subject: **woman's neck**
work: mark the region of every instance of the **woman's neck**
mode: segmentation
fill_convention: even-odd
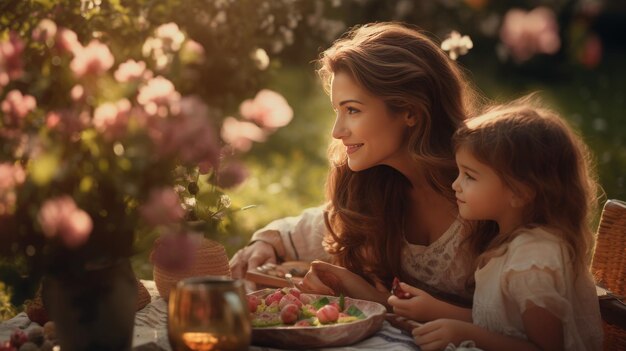
[[[405,237],[410,243],[424,245],[429,245],[439,239],[448,229],[456,219],[458,214],[458,210],[452,202],[444,196],[433,189],[425,180],[422,185],[411,189],[410,202],[405,225]]]

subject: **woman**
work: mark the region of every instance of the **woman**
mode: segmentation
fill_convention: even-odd
[[[231,261],[234,277],[240,277],[245,270],[281,258],[306,260],[319,259],[333,263],[314,261],[301,287],[308,291],[330,294],[344,293],[349,296],[386,303],[392,280],[396,277],[424,288],[441,297],[450,294],[468,299],[472,292],[465,286],[469,273],[459,246],[461,239],[461,226],[457,219],[458,211],[451,185],[457,174],[451,142],[451,138],[457,127],[472,110],[474,96],[457,65],[435,44],[418,30],[394,23],[377,23],[354,28],[321,55],[318,73],[329,89],[336,120],[332,133],[335,140],[330,149],[332,164],[327,184],[328,205],[323,209],[312,209],[297,217],[276,221],[254,234],[250,244],[235,255]]]

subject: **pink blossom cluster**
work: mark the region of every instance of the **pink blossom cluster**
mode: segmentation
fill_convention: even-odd
[[[55,45],[60,51],[73,55],[70,67],[74,74],[78,78],[94,75],[100,75],[109,70],[114,64],[115,60],[108,46],[96,40],[92,40],[87,46],[83,46],[79,41],[76,33],[69,29],[65,28],[58,28],[54,22],[48,19],[43,19],[33,31],[32,36],[34,40],[46,43],[49,47]]]
[[[14,207],[16,202],[16,197],[15,188],[20,185],[25,181],[25,174],[24,170],[21,166],[8,163],[0,163],[0,216],[10,213]]]
[[[54,43],[55,38],[57,34],[58,28],[55,22],[49,19],[42,19],[32,32],[32,36],[33,40],[44,43],[47,45],[52,46]]]
[[[59,49],[63,52],[72,53],[76,52],[82,48],[82,46],[78,40],[76,33],[69,29],[65,28],[61,28],[57,33],[56,42]]]
[[[8,40],[0,41],[0,93],[2,88],[8,84],[10,80],[18,79],[23,75],[21,55],[24,49],[24,43],[14,32],[10,32]]]
[[[81,111],[74,109],[65,109],[61,110],[47,112],[45,122],[47,127],[51,130],[54,130],[60,132],[74,140],[80,137],[79,133],[87,128],[91,122],[91,117],[87,111]]]
[[[143,108],[148,115],[152,116],[157,115],[161,117],[165,117],[171,113],[175,114],[179,111],[181,95],[176,91],[172,82],[162,76],[158,76],[149,80],[144,85],[140,87],[138,92],[137,101]]]
[[[267,89],[263,89],[257,93],[254,99],[249,99],[242,102],[240,106],[240,113],[244,118],[255,122],[262,127],[267,129],[284,127],[293,119],[293,111],[284,97],[276,92]]]
[[[267,89],[263,89],[256,95],[254,99],[249,99],[242,102],[239,108],[241,116],[249,121],[240,121],[233,117],[227,117],[223,123],[221,133],[222,139],[232,147],[237,150],[244,152],[248,151],[251,147],[253,142],[260,142],[265,141],[268,135],[272,133],[278,128],[285,126],[293,119],[293,111],[284,97],[276,92]]]
[[[96,40],[92,40],[86,47],[75,46],[73,51],[74,57],[70,64],[70,67],[76,76],[79,78],[89,75],[100,75],[110,69],[114,63],[114,58],[107,45],[103,44]]]
[[[106,140],[114,140],[122,138],[126,132],[132,105],[128,99],[122,99],[114,103],[108,102],[99,106],[95,109],[92,122],[96,130],[100,132]]]
[[[145,222],[152,226],[167,225],[178,222],[183,219],[185,213],[180,201],[180,198],[174,189],[166,187],[152,190],[145,204],[140,207],[140,212]]]
[[[135,81],[142,79],[147,79],[151,78],[152,73],[148,70],[146,70],[146,66],[145,62],[141,61],[137,61],[130,59],[125,62],[119,65],[118,69],[115,71],[114,76],[117,81],[123,83]]]
[[[40,225],[45,236],[49,238],[59,237],[68,248],[77,248],[83,245],[88,239],[93,228],[93,223],[91,217],[84,211],[79,208],[70,196],[64,195],[62,196],[50,199],[44,202],[40,209],[37,217]]]
[[[559,28],[554,13],[551,9],[544,7],[538,7],[528,12],[520,9],[512,9],[507,12],[504,18],[500,33],[500,38],[510,53],[517,62],[521,62],[526,61],[537,54],[553,54],[557,52],[561,45],[558,32]]]
[[[6,127],[20,127],[24,118],[35,109],[37,104],[35,98],[30,95],[23,95],[19,90],[11,90],[6,96],[1,105],[1,109],[4,115],[3,125]]]
[[[160,129],[158,134],[159,138],[154,141],[157,146],[161,156],[176,155],[185,163],[190,164],[200,164],[216,166],[219,159],[220,147],[218,142],[217,133],[209,121],[208,107],[196,95],[183,98],[180,102],[180,111],[179,115],[173,116],[159,125]]]
[[[142,53],[144,57],[151,57],[154,59],[157,70],[162,70],[168,66],[172,58],[172,54],[180,50],[182,44],[185,40],[185,36],[176,23],[172,22],[159,26],[155,31],[155,35],[146,40],[142,48]]]
[[[155,241],[153,249],[150,255],[150,261],[165,269],[173,271],[183,270],[189,267],[195,259],[195,255],[196,249],[199,245],[200,235],[196,233],[178,232],[170,232],[160,237]]]

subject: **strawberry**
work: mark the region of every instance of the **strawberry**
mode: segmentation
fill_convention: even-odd
[[[396,276],[393,281],[391,289],[391,293],[401,299],[409,299],[413,296],[411,294],[405,291],[400,287],[400,282],[399,280]]]

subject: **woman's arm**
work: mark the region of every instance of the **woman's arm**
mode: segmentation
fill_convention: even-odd
[[[234,278],[243,278],[247,270],[253,269],[268,262],[274,262],[288,260],[299,260],[310,261],[316,259],[328,260],[328,255],[324,250],[322,244],[325,228],[323,217],[323,207],[306,209],[300,216],[281,218],[270,223],[254,233],[249,244],[237,252],[230,260],[231,271]]]
[[[320,261],[313,261],[309,271],[299,286],[302,291],[307,292],[330,295],[337,295],[342,294],[349,297],[381,303],[389,309],[390,308],[387,302],[390,293],[385,287],[380,284],[372,285],[360,276],[343,267]]]

